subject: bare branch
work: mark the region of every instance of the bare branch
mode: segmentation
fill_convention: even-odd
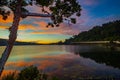
[[[22,13],[22,15],[20,16],[25,17],[29,16],[38,17],[51,17],[53,15],[49,14],[45,14],[35,13],[28,12],[26,13]]]

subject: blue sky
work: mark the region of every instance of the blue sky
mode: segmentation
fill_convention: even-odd
[[[82,8],[81,15],[78,19],[77,17],[77,24],[73,25],[73,24],[70,25],[65,23],[61,24],[61,26],[57,28],[47,28],[45,27],[46,23],[49,19],[47,18],[41,18],[29,17],[23,20],[21,20],[18,33],[18,37],[17,40],[22,41],[32,41],[42,43],[46,43],[57,42],[61,40],[63,41],[68,38],[81,32],[84,31],[91,29],[94,26],[109,22],[109,21],[120,20],[120,0],[78,0],[81,5]],[[12,19],[11,21],[12,17],[13,19],[12,14],[7,21],[2,21],[4,20],[0,19],[0,38],[8,38],[9,31],[5,29],[8,28],[12,23]],[[28,9],[32,12],[40,12],[40,8],[34,5],[33,7],[29,6],[26,8]],[[1,15],[0,17],[1,19]]]

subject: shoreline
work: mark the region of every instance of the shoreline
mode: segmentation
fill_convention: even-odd
[[[70,42],[73,44],[109,44],[111,42],[109,41],[82,41],[78,42]],[[113,43],[118,44],[120,44],[120,41],[113,41]]]
[[[82,41],[78,42],[71,42],[71,44],[106,44],[110,42],[108,41]]]

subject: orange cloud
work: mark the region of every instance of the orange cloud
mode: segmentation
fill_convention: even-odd
[[[39,26],[40,25],[43,27],[47,25],[47,23],[42,21],[43,22],[39,22]]]
[[[18,30],[29,30],[27,29],[34,30],[39,30],[32,25],[27,25],[29,24],[21,25],[23,24],[19,25]],[[8,29],[9,27],[8,26],[0,25],[0,29]]]
[[[72,35],[78,34],[79,32],[80,31],[76,30],[77,29],[72,26],[66,25],[67,24],[62,24],[58,27],[53,28],[49,28],[41,32],[39,30],[37,31],[31,32],[31,34],[59,34]]]
[[[1,14],[0,17],[0,29],[6,29],[10,27],[5,25],[8,23],[12,23],[13,19],[12,21],[13,17],[13,15],[11,13],[10,17],[9,15],[7,20],[3,20]]]
[[[49,29],[45,26],[47,26],[47,23],[45,21],[41,21],[39,22],[34,22],[35,25],[36,23],[39,27],[38,28],[38,30],[45,30]]]
[[[13,22],[13,14],[11,12],[10,16],[8,16],[7,20],[3,20],[1,14],[0,17],[0,22],[3,23],[9,23]]]
[[[33,30],[37,30],[38,29],[33,26],[34,25],[23,24],[25,25],[21,24],[21,26],[20,24],[18,30],[27,30],[29,29]]]
[[[7,29],[9,27],[5,26],[1,26],[0,24],[0,29]]]

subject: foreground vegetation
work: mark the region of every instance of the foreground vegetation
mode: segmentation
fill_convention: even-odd
[[[66,40],[65,43],[77,42],[84,41],[120,41],[120,20],[116,20],[118,21],[115,21],[103,24],[102,26],[96,26],[91,29],[92,30],[82,32],[77,35],[74,36],[69,39]]]
[[[30,67],[27,67],[22,70],[18,73],[14,72],[3,76],[2,79],[3,80],[59,80],[59,79],[55,77],[51,77],[46,74],[43,73],[38,70],[37,67],[33,66],[28,66]]]
[[[85,79],[90,80],[96,79],[99,80],[114,80],[118,79],[113,77],[114,76],[101,76],[99,77],[100,76],[90,75],[85,77],[84,75],[81,75],[78,73],[77,72],[72,75],[66,76],[66,78],[64,74],[62,77],[51,76],[43,73],[44,72],[39,71],[37,67],[33,66],[29,66],[25,68],[19,72],[15,72],[4,75],[0,80],[87,80]],[[86,53],[85,55],[81,55],[83,56],[86,56],[87,57]],[[93,56],[92,54],[91,58]]]

